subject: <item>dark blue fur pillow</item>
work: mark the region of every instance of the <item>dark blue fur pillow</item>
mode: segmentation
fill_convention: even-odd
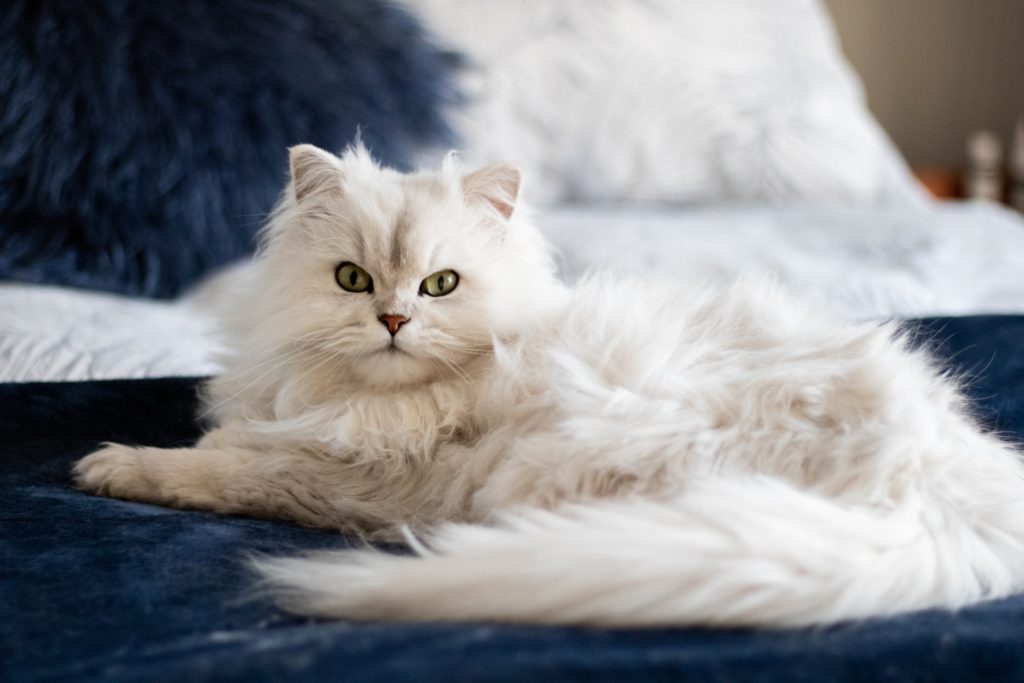
[[[451,97],[445,56],[426,42],[424,32],[409,15],[378,0],[7,0],[0,4],[0,278],[88,287],[142,295],[173,296],[213,267],[251,251],[254,235],[285,181],[287,147],[304,141],[338,151],[361,127],[364,142],[385,162],[403,167],[416,145],[444,143],[447,133],[440,111]]]

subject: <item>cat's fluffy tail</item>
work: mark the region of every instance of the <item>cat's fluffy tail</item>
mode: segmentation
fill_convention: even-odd
[[[980,598],[1001,596],[1021,588],[1024,571],[1024,517],[980,495],[969,510],[947,511],[932,500],[911,498],[889,513],[849,507],[775,480],[759,478],[740,481],[713,480],[694,483],[684,495],[665,503],[614,501],[564,507],[554,512],[531,510],[507,514],[492,526],[450,524],[441,528],[415,556],[396,556],[368,550],[260,562],[259,570],[291,610],[307,614],[348,618],[419,620],[467,620],[624,626],[683,624],[783,626],[831,622],[930,607],[956,607]]]

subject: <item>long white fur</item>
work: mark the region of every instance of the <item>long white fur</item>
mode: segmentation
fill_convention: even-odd
[[[259,570],[288,607],[303,613],[352,618],[481,620],[616,625],[694,624],[783,626],[822,623],[929,607],[955,607],[1024,588],[1024,474],[1017,451],[976,427],[955,382],[938,372],[924,352],[911,350],[895,326],[845,323],[806,308],[767,283],[747,283],[725,290],[693,290],[596,274],[568,292],[554,279],[549,251],[518,201],[519,172],[504,165],[465,175],[451,159],[441,173],[404,176],[378,167],[359,148],[338,159],[312,148],[293,150],[293,173],[304,174],[301,196],[290,188],[268,231],[267,244],[232,320],[238,351],[209,389],[209,411],[220,423],[196,448],[174,453],[112,445],[78,463],[78,484],[97,492],[182,506],[277,516],[391,540],[418,538],[413,557],[368,550],[259,562]],[[334,263],[355,259],[376,278],[373,295],[341,292],[331,278]],[[416,298],[406,290],[441,266],[463,275],[458,290],[444,299]],[[389,337],[374,316],[396,305],[413,320],[394,337],[408,353],[381,353]]]
[[[589,281],[576,292],[568,315],[552,329],[506,353],[477,402],[499,424],[504,412],[522,426],[499,447],[481,444],[481,451],[502,450],[502,458],[473,495],[474,518],[494,525],[447,524],[426,536],[430,553],[414,558],[359,551],[310,559],[273,560],[260,565],[293,610],[320,615],[394,619],[474,619],[617,625],[692,624],[803,625],[938,606],[951,607],[1020,590],[1024,567],[1024,503],[1021,469],[1014,452],[970,425],[954,387],[928,368],[928,359],[900,348],[893,329],[814,322],[773,292],[739,291],[687,297],[642,285]]]

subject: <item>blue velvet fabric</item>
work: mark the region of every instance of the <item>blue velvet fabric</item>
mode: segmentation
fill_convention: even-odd
[[[449,136],[441,111],[454,97],[447,73],[454,59],[434,48],[411,15],[382,0],[3,0],[0,13],[0,278],[84,287],[155,296],[173,296],[215,266],[252,251],[254,236],[279,192],[287,173],[287,146],[309,142],[331,150],[343,149],[361,127],[363,140],[375,155],[390,165],[405,167],[419,146],[445,144]]]
[[[194,379],[163,380],[0,385],[0,668],[0,680],[222,681],[327,680],[521,681],[530,679],[764,681],[1024,680],[1024,595],[981,605],[957,613],[929,612],[820,629],[783,631],[677,629],[627,630],[516,627],[480,624],[422,625],[311,621],[284,615],[271,605],[245,596],[249,580],[242,562],[248,554],[346,546],[344,537],[276,522],[214,515],[91,497],[69,488],[69,464],[105,440],[169,446],[188,443],[196,437]],[[917,336],[970,378],[969,391],[985,424],[1024,438],[1024,316],[925,320]]]

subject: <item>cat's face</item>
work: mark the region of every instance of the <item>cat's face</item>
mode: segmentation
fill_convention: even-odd
[[[463,375],[476,359],[490,353],[493,337],[507,335],[553,305],[559,294],[547,245],[532,226],[513,217],[521,177],[513,166],[494,166],[464,176],[450,163],[441,172],[406,175],[378,167],[360,147],[339,158],[306,144],[291,151],[292,182],[281,209],[269,228],[269,237],[261,265],[261,316],[254,333],[263,334],[284,353],[292,353],[294,372],[308,373],[311,379],[352,381],[368,385],[393,386]]]

